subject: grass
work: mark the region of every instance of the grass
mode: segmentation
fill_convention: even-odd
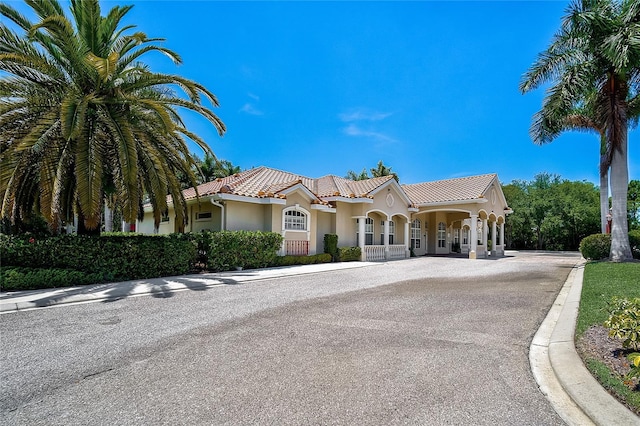
[[[635,298],[640,296],[640,262],[626,263],[591,262],[586,264],[581,299],[576,328],[576,338],[580,338],[588,328],[594,325],[602,325],[608,317],[607,306],[613,297]],[[637,413],[640,409],[640,392],[633,391],[624,384],[622,379],[612,372],[604,363],[591,359],[585,359],[585,365],[604,387],[628,405],[634,407]]]

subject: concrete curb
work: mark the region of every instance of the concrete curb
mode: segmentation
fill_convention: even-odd
[[[532,371],[541,391],[545,395],[561,418],[569,425],[640,425],[640,419],[607,392],[602,387],[584,366],[576,351],[574,342],[575,328],[582,287],[585,261],[581,261],[572,270],[557,298],[534,338],[530,347],[530,362]]]

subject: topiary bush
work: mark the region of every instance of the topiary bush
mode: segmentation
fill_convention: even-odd
[[[611,240],[610,234],[593,234],[584,238],[580,243],[579,249],[582,255],[586,259],[595,260],[599,260],[608,258],[610,254]]]
[[[331,255],[332,261],[338,261],[339,257],[338,248],[338,234],[324,234],[324,253],[327,253]]]
[[[339,260],[344,262],[349,261],[357,261],[361,260],[361,251],[360,247],[339,247],[338,252]]]

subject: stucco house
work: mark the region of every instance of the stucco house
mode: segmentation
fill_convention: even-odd
[[[447,254],[457,251],[467,254],[471,258],[504,255],[504,227],[506,215],[512,212],[507,204],[496,174],[490,174],[406,185],[401,185],[391,176],[355,181],[330,175],[315,179],[266,167],[258,167],[227,177],[218,179],[198,186],[199,200],[193,187],[185,190],[184,195],[188,205],[188,220],[184,229],[177,229],[171,204],[158,229],[155,229],[150,205],[145,206],[143,221],[136,223],[138,232],[150,234],[210,230],[261,230],[281,233],[284,238],[281,254],[307,255],[323,252],[324,234],[337,233],[339,246],[361,246],[363,260],[383,260],[409,257],[411,248],[416,255],[433,254]],[[487,247],[491,240],[493,247]]]

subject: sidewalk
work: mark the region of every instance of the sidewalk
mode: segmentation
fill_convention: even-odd
[[[153,294],[168,294],[185,290],[200,290],[212,287],[226,285],[235,285],[253,281],[263,280],[288,276],[318,273],[335,270],[359,268],[381,264],[369,262],[345,262],[308,265],[302,265],[251,270],[187,275],[101,284],[74,287],[38,290],[10,292],[0,292],[0,314],[70,304],[85,303],[99,301],[112,301],[130,297]]]
[[[584,260],[573,268],[549,312],[533,339],[530,348],[530,359],[531,369],[541,392],[545,395],[561,418],[569,425],[640,425],[640,419],[605,391],[586,369],[575,350],[574,341],[575,324],[582,286],[584,267]],[[0,314],[8,314],[20,311],[71,304],[118,300],[129,297],[153,294],[166,294],[186,290],[200,290],[211,287],[226,285],[235,285],[249,282],[296,275],[319,273],[335,270],[358,268],[385,264],[368,262],[346,262],[273,268],[265,269],[179,276],[68,288],[0,293]]]

